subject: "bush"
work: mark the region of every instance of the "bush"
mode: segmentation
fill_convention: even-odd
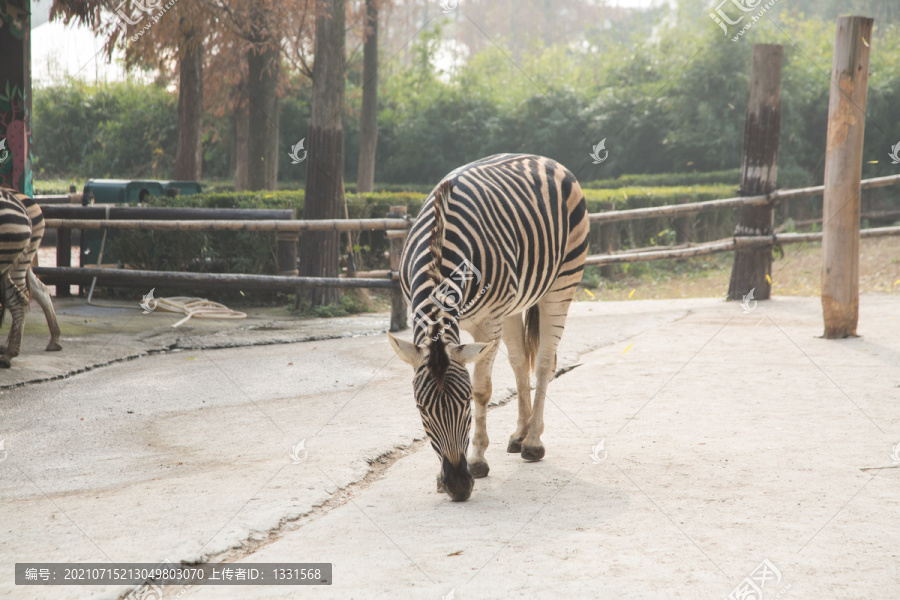
[[[582,182],[582,187],[586,189],[615,189],[625,187],[697,186],[704,185],[729,184],[737,189],[740,181],[740,168],[715,171],[644,174],[624,174],[616,178],[604,179]],[[800,168],[779,168],[777,188],[784,189],[814,185],[821,182],[814,183],[808,173]]]
[[[36,177],[76,175],[86,177],[170,178],[175,157],[177,134],[177,97],[160,85],[139,85],[131,83],[113,83],[100,86],[73,83],[60,86],[35,89],[34,139],[41,141],[35,147],[34,168]]]

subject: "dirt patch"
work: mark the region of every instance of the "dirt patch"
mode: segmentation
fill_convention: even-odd
[[[618,278],[612,281],[601,279],[595,287],[579,291],[576,298],[583,301],[600,300],[653,299],[713,297],[725,297],[735,254],[730,252],[684,261],[657,261],[624,265]],[[822,260],[820,242],[784,246],[784,256],[773,261],[773,296],[820,296]],[[900,296],[900,237],[883,237],[860,240],[860,293],[891,293]]]

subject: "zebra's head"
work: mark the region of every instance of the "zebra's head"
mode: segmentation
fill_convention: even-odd
[[[465,364],[478,361],[489,352],[493,345],[481,343],[461,344],[446,342],[441,336],[427,344],[417,344],[395,338],[389,334],[390,343],[399,357],[412,366],[415,372],[413,383],[416,404],[429,440],[441,463],[441,469],[438,479],[439,488],[448,493],[454,501],[465,501],[470,497],[475,480],[469,470],[466,457],[470,436],[473,389],[470,376]]]

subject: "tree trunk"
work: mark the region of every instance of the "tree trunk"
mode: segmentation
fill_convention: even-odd
[[[753,50],[753,59],[750,94],[745,126],[740,187],[740,196],[747,196],[767,194],[775,190],[777,174],[777,160],[780,132],[780,92],[783,48],[779,45],[755,44]],[[769,299],[771,290],[771,247],[736,250],[727,298],[740,301],[753,290],[755,299],[764,300]],[[747,206],[739,209],[735,236],[751,236],[772,235],[774,213],[772,205],[761,206]]]
[[[249,189],[249,170],[248,166],[249,162],[249,119],[248,102],[242,94],[238,99],[235,107],[233,116],[235,123],[235,155],[236,159],[235,174],[235,187],[237,191],[244,191]]]
[[[193,43],[193,31],[187,38],[184,53],[180,60],[180,74],[178,108],[178,138],[174,174],[175,180],[200,180],[202,171],[202,132],[203,102],[203,75],[202,71],[203,49],[199,42]]]
[[[343,201],[343,176],[342,111],[344,100],[345,0],[325,0],[323,13],[317,17],[313,77],[312,111],[308,137],[308,158],[303,219],[330,219],[339,218]],[[336,277],[338,273],[339,237],[338,232],[308,232],[301,235],[300,256],[300,276],[317,276]],[[305,308],[334,303],[339,299],[338,290],[333,287],[298,291],[298,304]]]
[[[278,74],[279,48],[273,40],[261,40],[254,44],[248,55],[249,76],[248,80],[249,122],[248,159],[248,190],[275,190],[277,185],[276,177],[277,171],[273,165],[277,158],[277,107],[276,86]]]
[[[377,140],[377,112],[378,60],[378,0],[366,0],[367,20],[363,62],[363,88],[362,107],[360,117],[360,144],[357,183],[357,193],[373,192],[374,186],[374,176]]]

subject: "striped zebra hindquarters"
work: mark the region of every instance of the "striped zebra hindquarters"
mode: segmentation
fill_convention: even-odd
[[[12,318],[7,342],[0,356],[0,368],[9,368],[12,360],[20,351],[25,318],[32,293],[42,308],[50,330],[51,338],[46,351],[62,350],[59,343],[60,329],[48,290],[34,275],[31,266],[43,236],[44,229],[43,214],[38,204],[29,197],[7,188],[0,188],[0,293],[1,311],[9,310]]]

